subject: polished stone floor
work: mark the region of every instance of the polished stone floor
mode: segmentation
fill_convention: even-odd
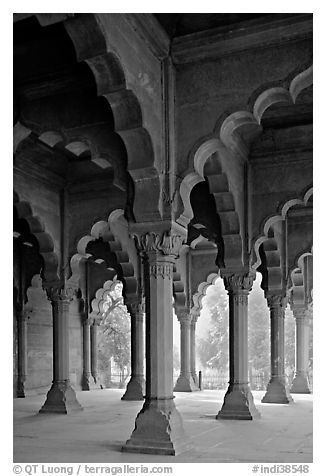
[[[253,392],[256,405],[262,415],[261,419],[254,421],[234,421],[216,420],[215,416],[222,406],[224,391],[207,390],[190,394],[182,393],[176,394],[175,403],[183,418],[185,430],[191,440],[192,450],[174,457],[124,453],[120,451],[121,446],[129,437],[133,429],[136,415],[142,406],[142,402],[121,401],[122,390],[109,389],[87,392],[77,392],[77,398],[85,410],[71,415],[41,415],[37,413],[44,402],[45,396],[37,396],[14,400],[14,462],[65,463],[95,463],[154,462],[239,463],[261,462],[272,463],[312,463],[312,395],[293,395],[294,403],[289,405],[267,404],[259,403],[264,392]]]

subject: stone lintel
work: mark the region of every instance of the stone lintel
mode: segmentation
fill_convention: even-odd
[[[267,48],[273,46],[281,41],[298,40],[311,37],[313,28],[312,14],[299,14],[294,17],[279,19],[261,23],[261,21],[254,20],[248,21],[242,27],[226,33],[219,28],[213,29],[208,32],[206,31],[187,35],[173,40],[172,47],[172,59],[175,64],[189,63],[209,58],[216,58],[226,56],[253,48]]]
[[[175,406],[173,399],[164,399],[158,400],[150,399],[146,399],[143,407],[136,419],[135,428],[130,438],[122,448],[123,452],[152,454],[169,455],[177,455],[192,448],[184,432],[181,416]]]
[[[67,414],[76,411],[84,410],[80,404],[77,400],[75,391],[71,386],[69,380],[64,380],[66,381],[55,382],[54,381],[49,391],[45,403],[38,413],[44,413]]]

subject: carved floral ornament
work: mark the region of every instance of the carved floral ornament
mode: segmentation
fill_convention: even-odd
[[[137,250],[142,253],[149,253],[153,252],[160,253],[167,256],[172,256],[177,257],[179,254],[181,246],[185,242],[186,238],[186,233],[178,232],[170,229],[162,232],[158,232],[154,231],[142,233],[133,233],[134,238]]]
[[[279,309],[283,311],[285,308],[287,304],[287,297],[283,295],[269,295],[271,296],[267,296],[267,303],[269,308],[272,309]]]
[[[251,273],[247,274],[234,274],[223,277],[225,289],[229,292],[236,293],[240,293],[244,292],[248,293],[251,291],[255,277],[255,274]]]

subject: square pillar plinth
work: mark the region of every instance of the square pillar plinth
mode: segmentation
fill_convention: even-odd
[[[304,372],[297,372],[292,382],[291,388],[290,391],[291,393],[302,394],[310,394],[311,392],[309,387],[308,382],[307,374]]]
[[[56,381],[52,385],[49,391],[45,403],[38,413],[45,413],[66,414],[77,411],[83,410],[82,406],[81,406],[76,397],[76,394],[74,390],[71,386],[69,381],[64,381],[60,382]]]
[[[262,403],[272,403],[287,404],[293,402],[293,399],[287,389],[284,380],[277,377],[274,378],[272,377],[267,387],[266,393],[262,399]]]
[[[175,406],[173,399],[168,400],[146,400],[136,419],[135,428],[130,438],[122,448],[123,452],[169,455],[177,455],[190,449],[190,445],[185,436],[181,417]]]
[[[223,405],[216,417],[216,419],[251,420],[256,419],[261,417],[254,403],[252,394],[248,385],[230,385],[225,395]]]

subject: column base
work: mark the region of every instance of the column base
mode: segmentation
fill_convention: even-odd
[[[84,375],[82,381],[82,390],[84,391],[88,391],[92,390],[101,389],[103,388],[102,385],[97,384],[94,380],[91,374],[89,375]]]
[[[152,400],[146,399],[142,409],[137,416],[135,423],[135,428],[130,438],[122,448],[123,452],[169,455],[177,455],[191,448],[190,444],[185,434],[181,417],[175,406],[173,399]]]
[[[191,374],[188,375],[190,376],[181,375],[179,376],[173,391],[176,392],[188,392],[199,391],[199,389],[195,384]]]
[[[18,382],[17,386],[16,395],[17,398],[25,398],[25,387],[23,382]]]
[[[305,373],[296,373],[296,374],[292,382],[290,393],[306,394],[310,394],[311,392],[309,388],[308,381],[307,377]]]
[[[128,382],[126,390],[124,394],[121,398],[121,400],[138,401],[143,400],[144,398],[143,392],[144,384],[144,379],[140,379],[132,376],[129,382]]]
[[[198,389],[199,391],[199,384],[198,377],[196,373],[193,373],[191,374],[195,385]]]
[[[47,413],[66,414],[83,409],[77,400],[76,395],[74,390],[71,386],[69,380],[66,380],[58,382],[53,382],[52,386],[47,395],[47,398],[43,406],[38,413]]]
[[[272,378],[268,384],[267,388],[266,393],[262,400],[261,399],[262,403],[272,403],[287,404],[293,402],[293,400],[291,396],[286,388],[284,381],[281,379]]]
[[[256,407],[254,403],[253,397],[250,389],[247,384],[230,384],[224,398],[224,402],[222,407],[215,419],[249,420],[258,419],[261,416]]]

